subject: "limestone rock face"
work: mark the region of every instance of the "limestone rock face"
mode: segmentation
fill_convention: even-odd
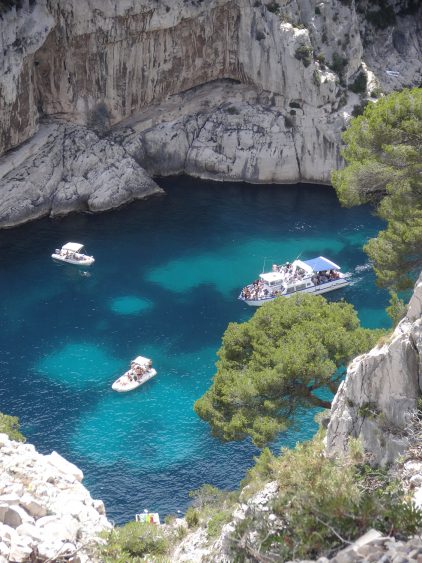
[[[2,11],[0,19],[0,72],[0,154],[31,139],[45,119],[56,118],[91,129],[98,138],[111,131],[114,139],[126,138],[125,146],[137,163],[131,162],[116,189],[106,189],[101,196],[93,174],[83,177],[76,167],[95,161],[91,132],[69,148],[75,165],[67,170],[65,191],[57,151],[52,155],[45,193],[33,198],[33,207],[29,208],[27,193],[37,190],[39,173],[27,163],[20,163],[6,182],[0,204],[7,200],[11,213],[0,213],[0,221],[5,227],[21,223],[27,210],[27,220],[49,213],[108,209],[130,199],[123,186],[128,177],[143,175],[140,166],[157,175],[183,173],[219,180],[262,182],[330,181],[330,171],[343,165],[339,152],[341,132],[355,107],[380,87],[386,92],[405,86],[419,85],[422,78],[422,7],[402,0],[389,0],[394,17],[386,27],[380,26],[369,1],[354,2],[303,0],[211,0],[205,1],[181,0],[92,0],[88,3],[77,0],[21,0],[22,7]],[[361,72],[369,79],[366,91],[356,95],[349,88]],[[13,200],[16,185],[10,179],[24,175],[29,177],[21,205],[21,190]],[[107,151],[107,162],[121,169],[122,154],[114,149]],[[34,159],[45,160],[44,146],[33,144]],[[4,157],[16,163],[13,150]],[[54,205],[50,205],[52,191],[57,192]],[[112,128],[119,125],[117,137]]]
[[[52,123],[43,125],[32,139],[11,154],[0,159],[0,227],[8,227],[47,215],[61,215],[74,211],[88,211],[95,212],[108,210],[133,200],[163,192],[130,156],[119,146],[105,139],[99,139],[95,133],[82,127],[69,124]]]
[[[69,560],[82,562],[94,561],[93,548],[99,540],[98,535],[102,531],[111,529],[111,525],[106,518],[102,502],[93,500],[89,493],[81,483],[82,472],[55,452],[46,456],[39,454],[33,446],[12,441],[2,433],[0,443],[0,553],[7,561],[22,562],[32,560],[43,561]],[[71,511],[68,507],[72,501]]]
[[[355,359],[348,368],[346,379],[341,385],[333,401],[330,420],[327,432],[327,451],[330,455],[341,454],[347,451],[349,437],[360,438],[366,451],[370,454],[374,463],[384,465],[393,462],[407,446],[406,429],[410,414],[415,411],[422,388],[422,274],[416,285],[406,316],[399,324],[388,342]]]
[[[199,88],[190,96],[185,96],[183,108],[177,110],[174,99],[159,108],[167,115],[167,120],[151,128],[149,114],[125,127],[120,127],[110,137],[122,146],[150,175],[165,175],[185,172],[192,176],[216,180],[247,181],[256,183],[293,182],[299,179],[329,183],[331,168],[340,166],[341,162],[334,132],[340,129],[340,122],[332,122],[329,106],[323,106],[310,115],[302,107],[302,103],[296,102],[295,117],[284,110],[271,105],[264,95],[259,95],[252,87],[219,82]],[[298,132],[298,128],[306,132],[306,141]],[[331,123],[333,131],[327,130],[327,123]],[[213,99],[213,105],[204,102]]]

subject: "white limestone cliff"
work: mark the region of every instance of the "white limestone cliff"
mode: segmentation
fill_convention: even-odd
[[[410,10],[409,0],[390,0],[396,20],[381,30],[368,20],[375,8],[365,0],[356,2],[324,0],[140,0],[91,0],[88,4],[77,0],[21,0],[22,8],[0,11],[0,71],[0,151],[6,160],[15,161],[14,148],[30,140],[47,117],[90,129],[97,135],[111,134],[137,162],[137,174],[143,175],[139,167],[154,175],[183,173],[219,180],[280,183],[302,181],[329,183],[331,170],[341,167],[340,135],[355,106],[379,88],[387,91],[420,84],[422,76],[421,6]],[[49,179],[46,195],[41,195],[35,183],[31,193],[32,164],[21,157],[19,167],[8,178],[0,172],[0,225],[11,226],[50,212],[51,190],[62,192],[60,173]],[[90,176],[82,183],[75,166],[67,176],[67,188],[61,212],[85,209],[87,197],[99,191]],[[123,177],[113,198],[115,176],[110,175],[102,180],[111,204],[89,205],[90,210],[102,210],[132,199],[122,195]],[[15,176],[27,175],[25,202],[36,201],[32,211],[27,204],[20,210],[21,191],[9,180]],[[359,95],[348,89],[360,72],[368,75],[368,90]],[[93,143],[73,143],[72,152],[84,160]],[[49,157],[41,146],[42,161],[51,169],[55,169],[55,150]],[[108,152],[108,163],[118,166],[123,154],[115,149]],[[137,197],[150,195],[140,187]],[[83,128],[77,136],[82,138],[87,132]]]
[[[0,158],[0,227],[8,227],[47,215],[53,216],[62,215],[74,211],[100,212],[108,210],[137,199],[163,192],[134,160],[118,145],[106,139],[100,139],[94,132],[81,127],[63,123],[51,123],[42,125],[32,139],[7,156]]]
[[[346,379],[342,383],[333,401],[330,420],[327,431],[327,451],[329,455],[343,454],[347,451],[349,438],[354,437],[360,439],[364,448],[376,465],[384,465],[392,463],[407,447],[407,429],[411,414],[415,411],[422,392],[422,274],[417,283],[405,318],[400,322],[387,342],[376,347],[368,353],[354,359],[348,368]]]
[[[104,505],[102,501],[92,499],[88,491],[82,484],[83,475],[80,469],[55,452],[48,455],[42,455],[35,450],[34,446],[13,441],[4,434],[0,434],[0,562],[12,561],[18,563],[29,561],[70,561],[81,563],[97,560],[95,549],[98,545],[100,533],[111,529],[111,524],[106,518]]]

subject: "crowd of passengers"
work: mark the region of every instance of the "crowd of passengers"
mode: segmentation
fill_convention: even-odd
[[[77,253],[72,251],[61,249],[56,249],[56,254],[57,254],[67,259],[82,260],[86,257],[82,254]]]
[[[142,378],[147,372],[151,367],[152,363],[151,365],[149,364],[145,366],[142,366],[132,361],[130,371],[126,372],[127,378],[128,376],[129,381],[140,381]]]
[[[259,278],[249,285],[243,288],[241,294],[241,298],[247,300],[258,300],[276,297],[283,292],[279,290],[269,290],[265,285],[265,281]],[[273,264],[272,269],[273,272],[279,272],[285,274],[284,280],[289,283],[302,281],[307,272],[298,266],[294,271],[291,263],[287,262],[283,265]],[[311,278],[312,283],[315,285],[319,285],[326,282],[335,280],[339,278],[339,273],[335,270],[328,270],[326,271],[316,272]]]

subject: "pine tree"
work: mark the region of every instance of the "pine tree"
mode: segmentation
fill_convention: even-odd
[[[379,285],[397,290],[409,287],[413,284],[415,275],[422,266],[422,88],[403,90],[380,99],[377,103],[368,105],[363,115],[352,120],[350,126],[343,135],[345,146],[342,153],[347,163],[345,169],[332,173],[332,181],[341,203],[347,206],[359,205],[368,202],[374,205],[378,215],[386,221],[386,229],[380,232],[376,238],[370,240],[364,248],[373,262]]]

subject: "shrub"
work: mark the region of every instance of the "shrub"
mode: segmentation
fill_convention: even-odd
[[[321,11],[319,7],[317,5],[315,8],[315,15],[320,15],[321,13]]]
[[[318,71],[318,70],[315,69],[313,73],[313,81],[315,85],[319,87],[321,84],[321,77]]]
[[[353,117],[357,117],[363,114],[367,104],[366,100],[359,105],[356,105],[353,107],[352,114]]]
[[[358,415],[363,418],[374,418],[379,414],[379,410],[375,403],[371,402],[366,402],[359,406],[359,407],[357,411]]]
[[[367,85],[367,77],[365,73],[364,72],[360,72],[353,83],[349,87],[349,89],[353,92],[358,94],[361,93],[366,93]]]
[[[272,13],[277,14],[279,14],[280,10],[280,7],[276,1],[273,1],[267,5],[267,9]]]
[[[403,300],[398,297],[397,293],[391,291],[390,295],[390,299],[389,304],[391,305],[385,309],[387,313],[391,319],[394,327],[404,318],[407,312],[407,306]]]
[[[161,528],[157,525],[132,521],[121,527],[117,527],[105,536],[106,543],[101,549],[101,554],[105,562],[122,563],[127,563],[133,561],[139,561],[139,558],[146,556],[158,556],[166,554],[169,547],[168,541],[165,537]]]
[[[279,517],[284,524],[270,535],[267,529],[250,520],[242,522],[235,530],[233,539],[238,549],[252,530],[256,536],[254,543],[261,546],[259,556],[271,555],[271,560],[278,561],[316,559],[322,554],[328,557],[373,527],[388,535],[401,534],[406,537],[419,532],[422,527],[422,511],[407,501],[398,481],[393,481],[387,471],[373,469],[362,462],[363,454],[361,446],[355,442],[352,446],[353,453],[345,458],[334,460],[324,456],[323,433],[319,432],[316,438],[310,442],[299,444],[292,450],[284,450],[281,457],[268,460],[263,467],[271,467],[268,475],[272,480],[276,479],[278,484],[277,495],[269,509]],[[243,560],[240,553],[239,560]]]
[[[0,433],[4,433],[8,435],[9,439],[14,440],[20,442],[25,442],[26,438],[22,435],[20,431],[20,426],[19,419],[20,418],[0,413]]]
[[[233,115],[239,115],[240,113],[239,109],[234,106],[229,106],[226,111],[227,111],[228,114]]]
[[[317,62],[319,62],[321,64],[325,64],[326,60],[324,54],[322,53],[318,53],[315,58]]]
[[[194,508],[193,507],[189,507],[186,512],[185,517],[187,523],[189,528],[194,528],[198,526],[200,520],[198,511]]]
[[[347,103],[348,97],[346,92],[343,92],[340,97],[338,104],[338,109],[345,106]]]
[[[231,511],[222,511],[218,512],[212,516],[207,525],[207,534],[209,538],[214,538],[220,535],[222,530],[223,526],[231,520]]]
[[[375,88],[375,89],[371,91],[370,96],[373,98],[378,98],[382,95],[382,91],[381,88]]]
[[[347,66],[348,60],[344,57],[340,55],[336,52],[335,53],[334,51],[331,65],[329,65],[331,69],[335,72],[340,75],[343,71],[346,66]]]
[[[384,1],[381,1],[378,10],[371,10],[366,13],[366,17],[367,21],[371,23],[375,27],[381,29],[385,29],[392,26],[396,23],[396,16],[393,8]]]
[[[312,50],[309,46],[303,45],[301,45],[296,49],[295,54],[295,58],[299,60],[301,60],[305,67],[308,67],[312,61]]]

